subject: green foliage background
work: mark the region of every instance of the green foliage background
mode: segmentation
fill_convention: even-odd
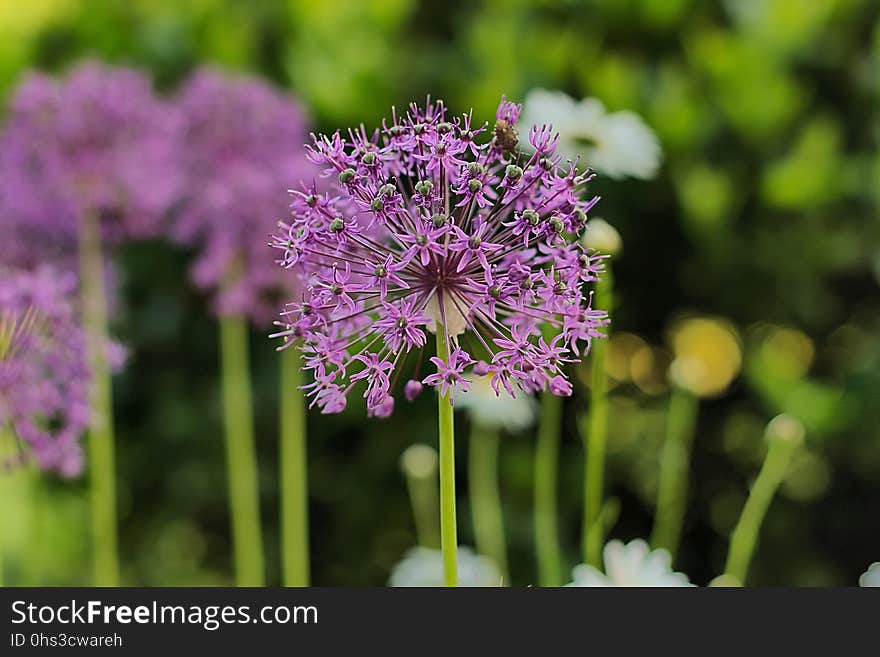
[[[205,62],[262,75],[296,94],[310,109],[316,129],[377,122],[390,107],[429,95],[443,97],[454,109],[489,118],[501,94],[520,100],[531,87],[561,88],[576,97],[597,96],[610,108],[638,111],[659,135],[667,156],[654,182],[597,181],[601,214],[620,229],[625,247],[615,266],[619,296],[614,328],[662,345],[669,322],[686,312],[726,316],[743,332],[744,373],[725,396],[702,404],[680,568],[703,584],[721,571],[731,529],[762,457],[762,425],[780,411],[796,415],[808,426],[808,449],[769,512],[752,574],[752,584],[851,585],[870,562],[880,560],[880,170],[878,108],[880,89],[880,6],[872,0],[726,0],[611,0],[435,2],[408,0],[116,1],[0,0],[0,96],[6,96],[29,67],[61,72],[82,57],[98,57],[151,70],[160,89],[170,91],[196,67]],[[130,584],[217,584],[231,581],[217,369],[217,331],[204,300],[186,284],[187,254],[157,243],[128,247],[120,258],[122,302],[113,332],[132,349],[131,363],[116,380],[124,582]],[[309,417],[314,582],[323,585],[384,584],[390,567],[416,539],[397,457],[409,443],[435,441],[433,406],[424,398],[383,422],[367,422],[357,407],[339,417]],[[89,580],[85,484],[21,480],[5,506],[5,532],[18,557],[7,565],[20,583],[83,584]],[[609,486],[622,508],[613,537],[648,536],[667,401],[624,382],[613,391]],[[261,327],[252,340],[263,507],[271,582],[277,583],[277,359]],[[531,527],[532,437],[514,435],[503,443],[502,482],[515,585],[535,582]],[[567,404],[560,493],[564,545],[571,565],[577,557],[582,475],[577,420],[587,409],[583,387]],[[807,369],[773,336],[773,326],[792,326],[810,338],[815,354]],[[464,543],[473,541],[463,503],[461,517]],[[459,418],[462,447],[467,418]]]

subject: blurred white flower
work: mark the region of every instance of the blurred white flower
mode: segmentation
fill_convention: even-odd
[[[604,219],[596,217],[589,220],[586,229],[581,238],[581,243],[585,248],[592,249],[608,256],[613,256],[619,253],[622,249],[622,240],[618,231]]]
[[[389,587],[444,587],[442,554],[440,550],[418,547],[414,547],[409,550],[404,557],[393,569],[388,583]],[[502,576],[492,560],[477,554],[469,547],[461,546],[458,549],[458,586],[463,587],[495,587],[503,585]]]
[[[437,450],[426,444],[419,443],[409,446],[402,454],[400,460],[400,465],[402,470],[406,476],[416,479],[430,479],[436,477],[439,459]]]
[[[672,571],[670,554],[665,550],[661,549],[651,551],[646,542],[639,538],[626,544],[614,539],[605,545],[604,554],[605,574],[590,565],[581,564],[575,567],[573,573],[573,581],[567,586],[580,587],[684,587],[693,586],[685,574]]]
[[[648,179],[654,177],[660,165],[662,153],[658,140],[653,132],[637,114],[629,111],[607,112],[602,102],[594,98],[587,98],[577,102],[562,92],[534,89],[526,95],[520,120],[520,133],[526,135],[531,125],[550,124],[560,135],[556,153],[571,159],[580,156],[582,164],[614,179],[629,177]]]
[[[862,587],[880,587],[880,562],[876,562],[871,564],[865,572],[859,577],[859,585]]]
[[[491,386],[491,375],[474,376],[467,392],[458,390],[455,394],[456,408],[467,409],[474,423],[481,426],[503,428],[514,433],[528,427],[534,423],[537,412],[535,400],[525,393],[520,393],[515,399],[503,391],[499,396]]]

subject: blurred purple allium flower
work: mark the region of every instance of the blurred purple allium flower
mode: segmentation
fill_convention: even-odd
[[[73,274],[60,274],[54,269],[43,267],[32,272],[0,268],[0,434],[12,433],[21,448],[13,461],[31,457],[42,469],[70,477],[82,471],[83,459],[79,441],[88,423],[88,370],[86,362],[84,335],[76,320],[71,297],[76,287]],[[10,465],[9,454],[3,453],[4,465]]]
[[[410,354],[423,351],[428,332],[445,331],[447,353],[431,359],[437,370],[421,381],[443,393],[468,387],[468,367],[491,376],[495,394],[545,390],[557,395],[572,394],[562,364],[578,359],[607,322],[606,313],[591,308],[591,297],[583,284],[596,281],[603,268],[603,256],[583,248],[577,239],[597,198],[581,199],[582,189],[592,176],[553,155],[556,139],[549,126],[534,126],[527,135],[534,152],[528,157],[517,151],[519,106],[502,99],[490,139],[482,138],[488,125],[474,126],[471,115],[449,118],[442,102],[414,105],[402,116],[396,113],[372,134],[363,129],[314,138],[309,157],[339,182],[336,195],[319,193],[312,185],[293,192],[291,222],[280,226],[272,245],[279,250],[281,266],[309,271],[306,290],[281,316],[283,348],[302,340],[305,367],[313,371],[315,380],[305,388],[324,413],[342,411],[348,392],[363,379],[369,414],[384,415],[393,406],[392,387]],[[420,388],[411,382],[405,385],[405,397],[413,398]],[[542,336],[540,325],[549,326],[548,337]]]
[[[204,70],[194,75],[181,92],[178,105],[184,128],[182,148],[186,159],[188,196],[184,202],[175,229],[177,240],[198,246],[198,255],[191,274],[197,286],[214,292],[214,308],[219,315],[244,314],[259,323],[268,323],[282,298],[288,298],[298,290],[295,275],[284,276],[266,256],[266,240],[288,208],[283,197],[292,180],[317,176],[317,169],[307,160],[303,144],[307,134],[304,116],[298,104],[290,97],[253,78],[227,76],[217,71]]]
[[[74,253],[79,220],[86,212],[99,212],[104,239],[111,242],[158,235],[165,212],[175,200],[181,182],[177,164],[174,112],[154,96],[149,80],[136,71],[89,62],[76,67],[64,81],[33,73],[23,80],[10,101],[8,116],[0,140],[0,206],[10,235],[14,236],[4,261],[28,264]]]

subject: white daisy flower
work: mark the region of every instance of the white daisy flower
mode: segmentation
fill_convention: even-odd
[[[653,132],[638,115],[630,111],[607,112],[602,102],[595,98],[587,98],[577,102],[562,92],[534,89],[526,95],[520,119],[520,133],[526,135],[532,125],[550,124],[560,134],[556,152],[571,159],[580,157],[582,163],[609,177],[616,179],[627,177],[649,179],[655,176],[662,159],[662,153],[658,140]]]
[[[389,587],[444,587],[442,551],[423,547],[414,547],[409,550],[404,557],[393,569],[388,583]],[[491,559],[477,554],[469,547],[462,546],[458,547],[458,587],[496,587],[502,585],[502,575]]]
[[[626,544],[614,539],[605,545],[604,554],[605,574],[592,566],[583,564],[576,566],[573,572],[573,581],[567,586],[580,587],[686,587],[693,586],[685,574],[673,571],[671,567],[671,557],[665,549],[651,550],[646,542],[639,538]]]
[[[474,376],[467,391],[456,390],[455,395],[456,408],[467,409],[475,424],[486,427],[502,428],[512,432],[523,430],[534,423],[537,412],[535,400],[523,392],[515,398],[503,393],[499,395],[492,389],[490,376]]]
[[[880,562],[876,562],[871,564],[865,572],[859,577],[859,585],[862,587],[880,587]]]

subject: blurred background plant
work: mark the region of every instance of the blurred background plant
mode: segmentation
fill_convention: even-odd
[[[694,433],[689,489],[675,568],[702,585],[724,570],[728,541],[766,451],[764,426],[782,412],[801,421],[807,432],[767,513],[749,573],[750,584],[854,584],[880,551],[880,223],[877,212],[880,186],[880,6],[870,0],[732,0],[700,3],[689,0],[524,0],[434,3],[411,0],[348,0],[317,5],[299,0],[169,2],[161,0],[0,2],[0,93],[5,99],[30,67],[60,74],[85,56],[148,70],[162,91],[171,92],[201,63],[257,74],[294,92],[308,109],[317,130],[359,123],[372,127],[388,108],[428,94],[443,97],[453,109],[489,118],[502,93],[518,101],[538,87],[601,100],[608,112],[634,111],[654,130],[665,154],[653,181],[596,179],[591,188],[603,196],[600,213],[619,231],[626,248],[614,261],[614,333],[605,356],[609,388],[606,495],[620,506],[609,537],[627,540],[650,535],[669,405],[668,365],[679,355],[664,348],[666,332],[685,314],[723,317],[741,336],[742,372],[720,395],[701,401]],[[134,584],[210,584],[231,582],[216,332],[208,298],[184,285],[191,255],[157,241],[123,246],[116,259],[120,302],[111,327],[130,349],[130,363],[114,381],[123,582]],[[310,423],[310,478],[313,582],[317,584],[385,584],[393,565],[418,541],[398,460],[405,447],[435,436],[430,398],[400,405],[389,420],[365,422],[358,410]],[[2,522],[8,546],[7,581],[62,584],[86,583],[88,570],[86,483],[49,480],[3,497]],[[253,391],[268,583],[278,583],[277,355],[266,328],[251,335]],[[536,583],[532,529],[533,441],[520,434],[504,440],[498,463],[510,583]],[[559,481],[559,531],[566,568],[580,562],[583,460],[577,422],[589,408],[589,361],[579,374],[584,383],[564,405]],[[36,552],[20,495],[51,500]],[[474,544],[473,531],[463,522],[461,544]]]

